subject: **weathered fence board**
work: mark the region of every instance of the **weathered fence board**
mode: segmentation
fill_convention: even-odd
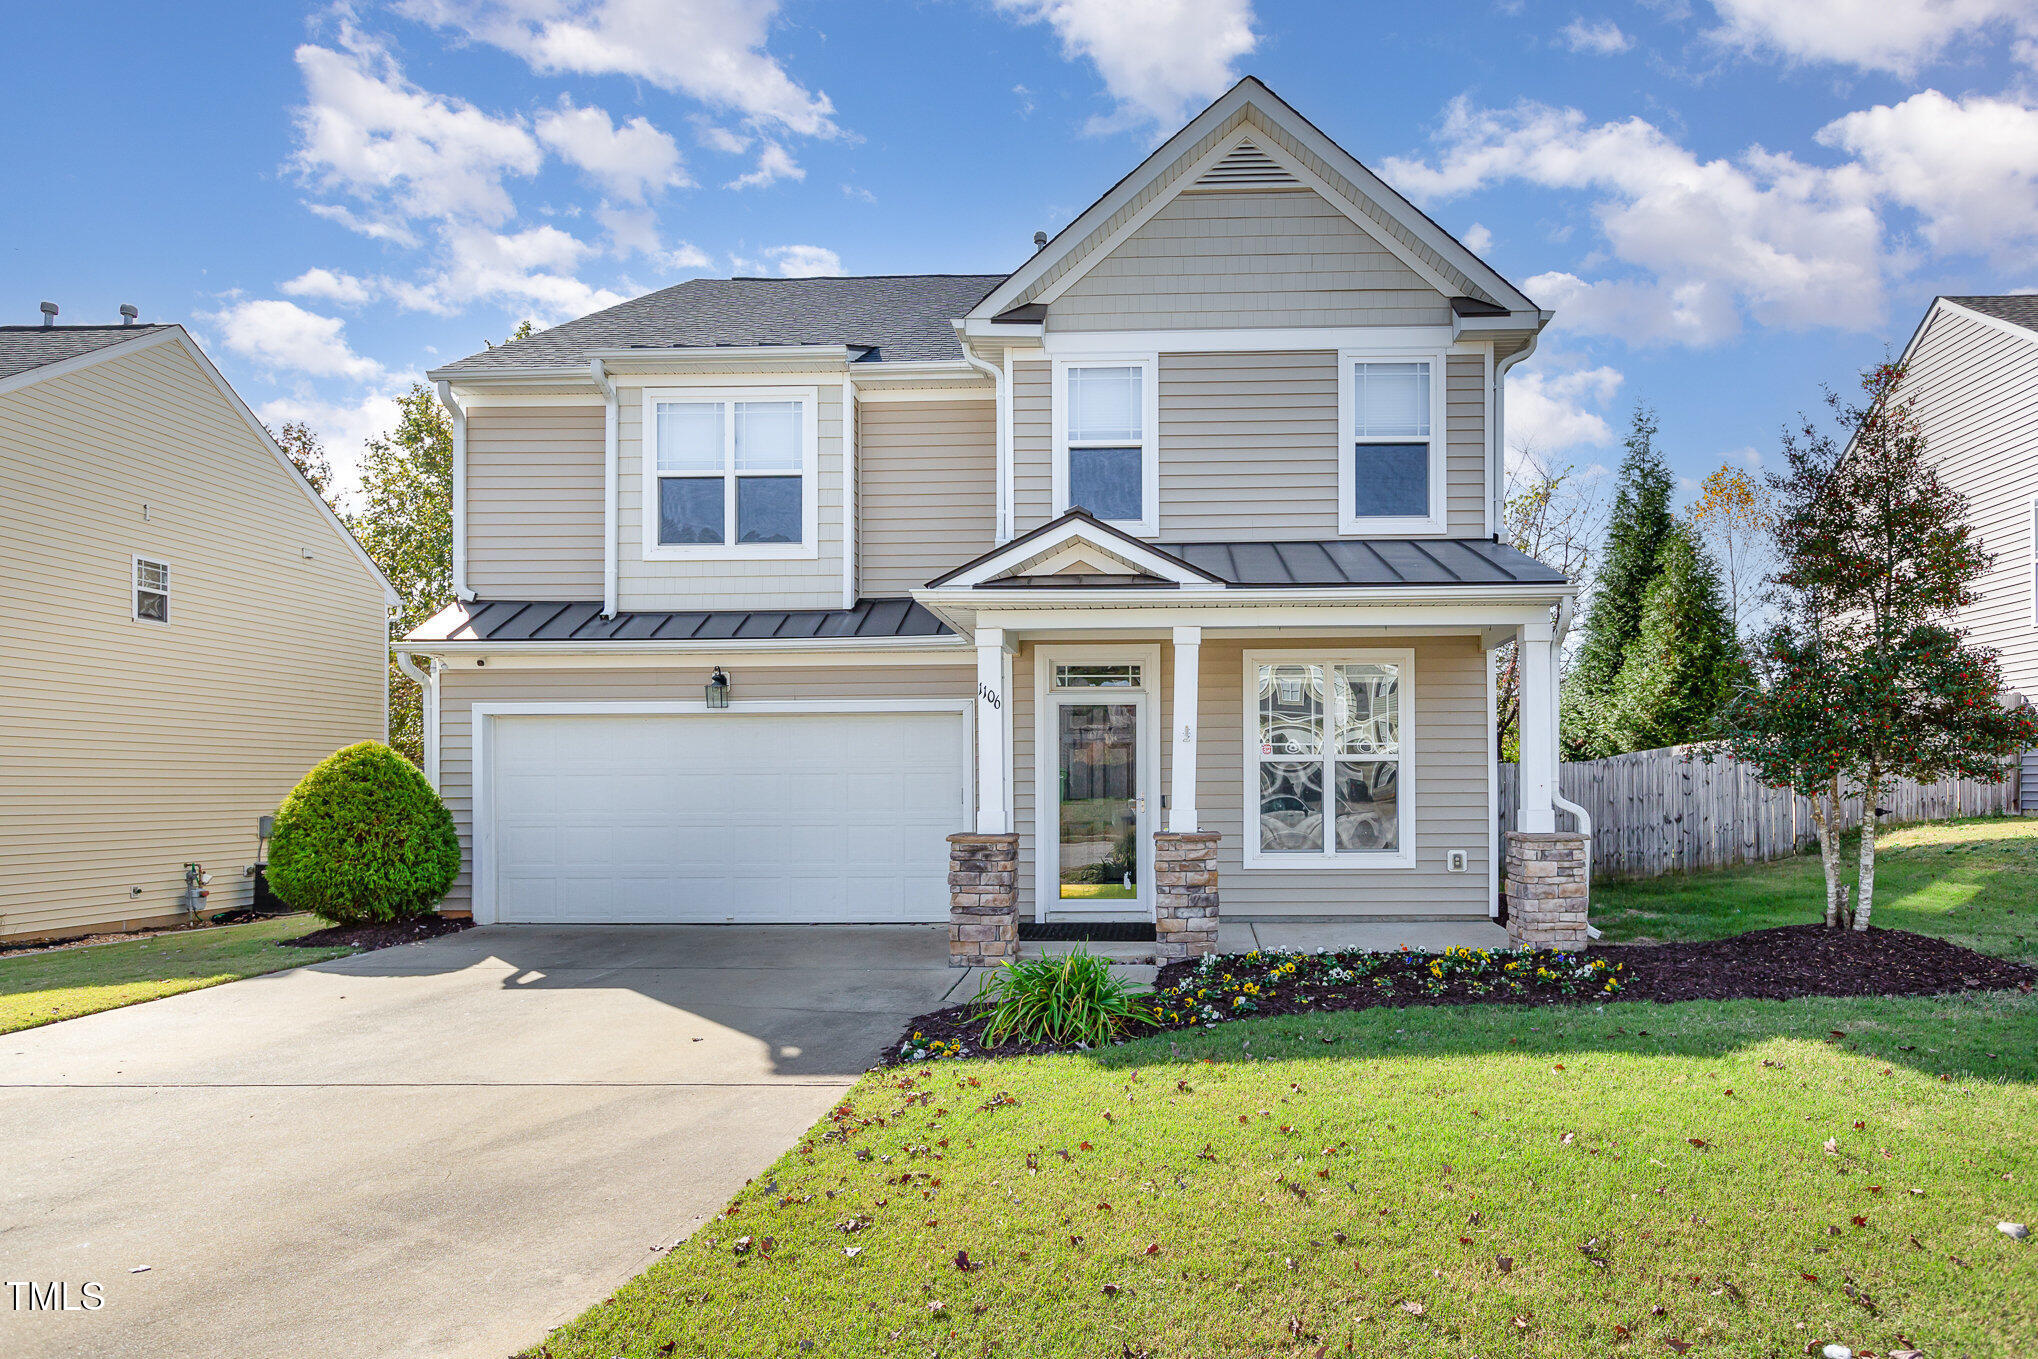
[[[1814,843],[1816,834],[1808,799],[1762,785],[1745,765],[1724,758],[1709,763],[1696,757],[1697,747],[1676,747],[1561,765],[1559,784],[1563,797],[1584,807],[1594,823],[1593,876],[1600,880],[1653,878],[1669,873],[1774,859],[1802,851]],[[2011,777],[1995,782],[1951,778],[1928,784],[1900,780],[1885,787],[1880,804],[1894,821],[1935,820],[2013,811],[2018,808],[2017,781]],[[1518,766],[1500,765],[1500,822],[1504,829],[1514,827],[1519,785]],[[1863,805],[1858,794],[1844,799],[1841,814],[1843,828],[1859,825]]]

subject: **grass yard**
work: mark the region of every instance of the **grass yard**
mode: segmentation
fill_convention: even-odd
[[[305,914],[271,920],[165,935],[112,944],[78,947],[0,958],[0,1033],[20,1030],[349,954],[353,948],[287,948],[275,942],[323,928],[325,923]]]
[[[1936,1359],[2038,1352],[2038,1238],[2020,1244],[1995,1230],[1999,1220],[2038,1224],[2038,995],[1522,1008],[1383,1009],[1245,1021],[1078,1055],[925,1065],[867,1076],[831,1116],[696,1236],[534,1352],[556,1358],[687,1355],[1311,1356],[1801,1355],[1827,1341],[1882,1356],[1913,1347]],[[2038,824],[1999,820],[1899,831],[1882,866],[1877,921],[2038,961]],[[1823,903],[1817,861],[1796,861],[1603,892],[1610,935],[1702,938],[1808,919]]]

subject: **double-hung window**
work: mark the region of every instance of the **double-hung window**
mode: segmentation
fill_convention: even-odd
[[[137,556],[133,560],[133,616],[137,621],[168,622],[170,601],[170,567],[167,563]]]
[[[810,556],[814,554],[815,404],[812,392],[735,394],[661,392],[646,394],[646,556],[654,558],[701,556]]]
[[[1413,862],[1411,809],[1412,733],[1410,706],[1413,654],[1407,651],[1247,654],[1245,801],[1257,818],[1249,817],[1245,859],[1249,867],[1405,867]]]
[[[1058,434],[1055,465],[1056,513],[1080,507],[1098,519],[1132,530],[1151,534],[1157,531],[1158,482],[1155,449],[1156,410],[1155,360],[1142,358],[1057,363],[1054,400]]]
[[[1442,532],[1444,459],[1443,400],[1444,361],[1442,355],[1364,356],[1347,353],[1341,356],[1340,531],[1346,533]]]

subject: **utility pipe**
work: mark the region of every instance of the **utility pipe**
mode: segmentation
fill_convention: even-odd
[[[453,592],[457,600],[470,601],[475,597],[467,585],[467,505],[466,482],[467,420],[465,409],[453,398],[450,380],[440,380],[435,384],[439,398],[452,417],[451,486],[452,562],[451,568]]]
[[[1532,333],[1526,347],[1496,362],[1494,371],[1493,412],[1494,427],[1491,433],[1494,453],[1489,472],[1489,515],[1497,538],[1505,533],[1505,461],[1507,452],[1505,441],[1505,379],[1511,368],[1534,353],[1539,343],[1540,332]]]
[[[411,652],[399,650],[394,653],[398,668],[420,686],[422,697],[421,722],[425,772],[431,786],[437,791],[440,785],[439,758],[439,669],[430,656],[426,658],[430,671],[422,669],[415,663]]]
[[[604,550],[603,618],[611,618],[617,613],[617,495],[619,475],[619,437],[620,415],[619,395],[601,358],[590,361],[593,380],[605,397],[604,496],[603,518]]]
[[[991,378],[994,384],[995,412],[995,442],[997,467],[996,490],[996,541],[1001,544],[1012,538],[1012,510],[1009,484],[1011,452],[1009,399],[1010,394],[1004,369],[976,356],[970,351],[961,322],[955,322],[957,338],[964,361],[978,371]]]

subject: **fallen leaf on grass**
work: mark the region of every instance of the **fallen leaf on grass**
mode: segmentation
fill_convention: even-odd
[[[1824,1142],[1823,1147],[1826,1154],[1836,1156],[1840,1154],[1840,1150],[1836,1139],[1830,1138]]]
[[[1700,1150],[1706,1150],[1712,1145],[1707,1139],[1694,1137],[1686,1139],[1689,1145]]]
[[[1571,1145],[1575,1140],[1575,1133],[1571,1132],[1566,1132],[1560,1135],[1559,1141],[1560,1145]]]
[[[965,1250],[958,1250],[954,1258],[954,1264],[958,1270],[967,1273],[983,1268],[983,1261],[972,1261]]]
[[[1663,1343],[1679,1354],[1687,1353],[1692,1347],[1694,1343],[1674,1338],[1665,1338]]]
[[[1150,1243],[1143,1253],[1147,1256],[1158,1256],[1161,1252],[1161,1247],[1157,1243]]]
[[[1425,1312],[1425,1308],[1421,1303],[1413,1301],[1404,1301],[1400,1305],[1403,1310],[1414,1316],[1422,1316]]]
[[[1496,1262],[1499,1272],[1504,1275],[1510,1273],[1514,1264],[1514,1257],[1498,1256]]]

